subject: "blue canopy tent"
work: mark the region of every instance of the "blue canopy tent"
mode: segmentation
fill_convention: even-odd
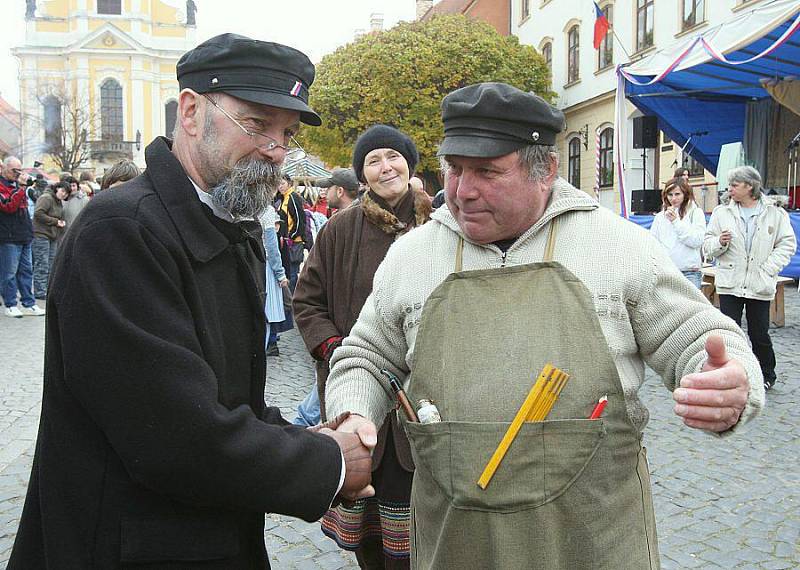
[[[800,76],[800,3],[796,0],[776,0],[737,14],[730,20],[693,37],[686,38],[632,65],[619,68],[624,80],[624,96],[645,114],[658,117],[659,128],[682,147],[694,135],[687,148],[695,159],[711,172],[716,171],[722,145],[744,139],[746,104],[750,101],[771,97],[759,80]]]
[[[800,77],[800,0],[774,0],[740,12],[727,21],[693,36],[684,38],[631,65],[618,67],[615,126],[615,162],[619,173],[621,214],[629,218],[630,194],[625,176],[627,160],[627,123],[626,98],[644,114],[658,117],[658,127],[707,169],[713,172],[717,170],[722,145],[745,139],[747,103],[772,97],[761,80],[782,80]],[[800,252],[780,274],[800,279]],[[631,220],[648,228],[652,220],[650,216],[632,216]],[[800,214],[792,213],[790,217],[795,233],[800,236]]]

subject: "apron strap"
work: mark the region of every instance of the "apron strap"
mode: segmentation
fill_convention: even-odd
[[[553,261],[553,253],[555,245],[557,230],[558,221],[558,217],[554,217],[550,222],[548,237],[547,243],[546,243],[543,261],[548,262]]]
[[[548,238],[545,249],[543,261],[548,262],[553,260],[553,253],[555,245],[557,231],[558,219],[557,217],[551,220],[548,233]],[[463,269],[463,261],[464,238],[459,235],[459,241],[457,246],[456,253],[454,272],[458,273]]]

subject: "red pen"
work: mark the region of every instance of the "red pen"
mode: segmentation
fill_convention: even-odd
[[[605,395],[599,399],[597,404],[591,414],[589,418],[591,420],[598,419],[602,414],[607,404],[608,400],[607,395]]]

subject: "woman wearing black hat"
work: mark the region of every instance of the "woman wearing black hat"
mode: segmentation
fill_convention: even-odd
[[[324,420],[324,395],[330,357],[350,331],[371,291],[374,274],[389,248],[398,237],[428,220],[431,212],[430,199],[423,192],[410,189],[409,180],[419,160],[417,148],[408,136],[388,125],[375,125],[361,135],[354,146],[353,167],[359,180],[369,187],[358,205],[338,212],[322,229],[301,274],[294,297],[295,320],[306,344],[317,361],[318,385]],[[372,483],[376,491],[376,496],[348,507],[340,506],[328,512],[322,519],[323,531],[345,549],[355,550],[361,568],[409,568],[409,501],[413,468],[408,441],[390,413],[381,430],[373,457]]]

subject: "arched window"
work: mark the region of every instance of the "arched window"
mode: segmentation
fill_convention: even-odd
[[[97,14],[121,15],[121,0],[97,0]]]
[[[567,83],[571,83],[577,81],[579,78],[579,26],[575,25],[568,31],[568,66]]]
[[[552,43],[547,43],[541,48],[541,53],[547,65],[548,69],[552,72]]]
[[[600,132],[599,154],[600,156],[600,184],[601,188],[613,187],[614,183],[613,143],[614,133],[613,128],[609,127]]]
[[[568,182],[576,188],[580,188],[581,180],[580,162],[581,156],[581,142],[579,137],[572,138],[568,145]]]
[[[101,102],[100,106],[101,114],[101,136],[103,140],[123,140],[123,110],[122,87],[116,80],[108,78],[101,84],[100,94]]]
[[[45,136],[45,143],[48,151],[54,150],[60,146],[62,142],[61,138],[62,124],[61,112],[62,106],[61,100],[53,94],[43,100],[43,117]]]
[[[168,138],[172,138],[174,132],[177,116],[177,109],[178,105],[177,101],[172,100],[165,104],[165,122],[166,130],[165,134]]]

